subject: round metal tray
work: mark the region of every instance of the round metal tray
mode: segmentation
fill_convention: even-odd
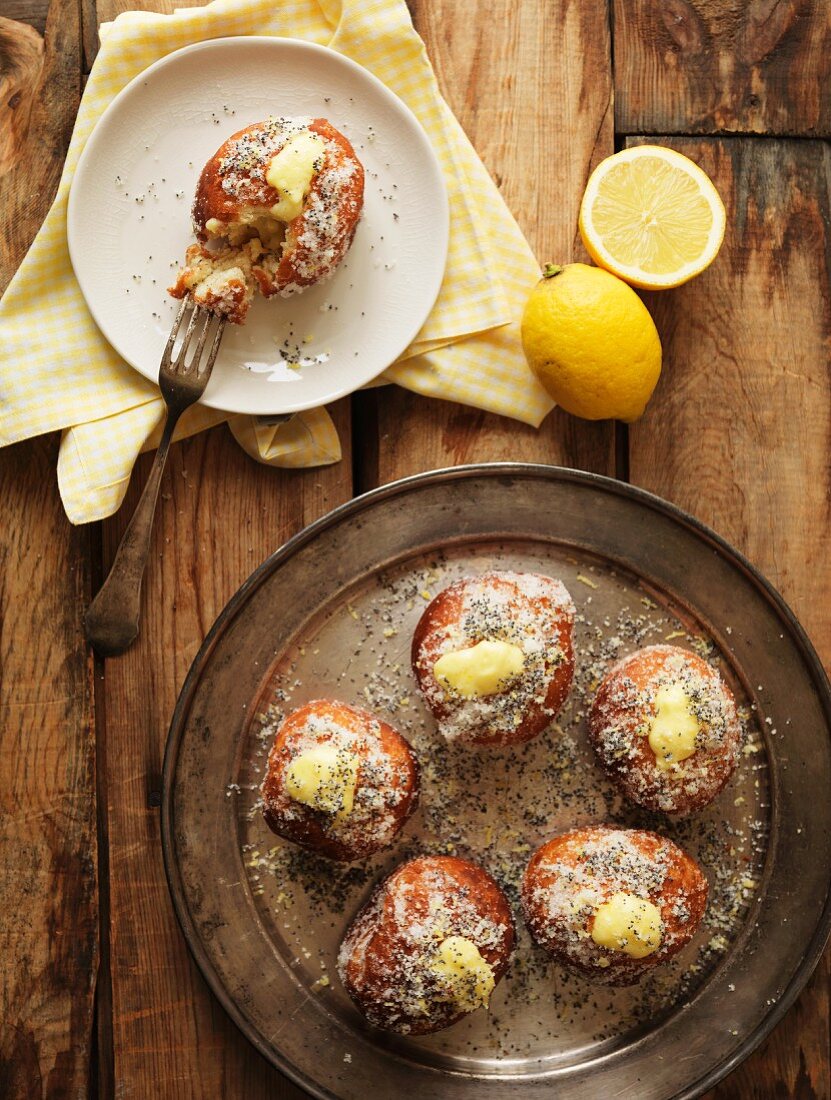
[[[719,537],[671,505],[632,487],[598,476],[546,466],[491,464],[432,472],[383,487],[341,507],[297,535],[255,571],[222,612],[192,665],[173,716],[165,760],[162,817],[165,863],[174,904],[190,949],[215,995],[259,1052],[315,1096],[461,1098],[611,1095],[641,1099],[696,1096],[732,1069],[760,1043],[793,1002],[820,957],[831,924],[831,692],[820,662],[791,612],[770,585]],[[514,965],[494,996],[490,1014],[480,1012],[436,1036],[408,1039],[373,1032],[352,1007],[335,974],[334,955],[347,922],[378,877],[416,850],[457,851],[480,860],[502,880],[512,901],[527,853],[546,836],[599,819],[652,827],[680,841],[706,868],[712,889],[707,923],[679,959],[629,991],[593,986],[552,964],[521,934]],[[492,567],[527,568],[562,577],[577,603],[575,689],[556,726],[523,750],[450,749],[439,742],[412,680],[408,659],[411,630],[430,596],[458,576]],[[737,775],[711,806],[685,823],[648,815],[627,806],[592,761],[583,730],[585,704],[608,661],[637,646],[667,639],[704,653],[727,675],[743,709],[748,741]],[[327,694],[383,712],[413,742],[424,767],[422,806],[393,850],[364,865],[336,866],[310,856],[268,834],[258,809],[257,790],[271,737],[284,709]]]

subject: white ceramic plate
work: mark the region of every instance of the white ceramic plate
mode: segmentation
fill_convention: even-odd
[[[447,252],[450,219],[442,170],[425,134],[412,112],[373,75],[335,51],[298,40],[263,37],[238,37],[200,43],[172,53],[140,74],[115,98],[98,123],[80,158],[68,202],[68,243],[75,273],[96,324],[122,357],[153,382],[177,306],[165,292],[193,237],[190,208],[201,167],[229,135],[270,115],[326,117],[349,137],[366,169],[365,210],[349,254],[332,279],[291,299],[256,300],[245,326],[229,326],[203,403],[226,411],[259,414],[291,413],[332,401],[376,377],[408,346],[426,320],[440,288]],[[304,344],[304,366],[288,367],[279,350],[286,340]]]

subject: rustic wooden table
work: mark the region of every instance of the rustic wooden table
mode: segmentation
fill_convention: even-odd
[[[55,479],[56,438],[45,438],[0,452],[0,587],[2,876],[0,883],[0,1086],[1,1097],[296,1097],[301,1093],[261,1060],[219,1009],[192,963],[171,909],[162,865],[159,820],[162,752],[175,697],[201,641],[221,607],[254,567],[296,530],[356,493],[412,472],[471,461],[514,459],[563,464],[628,479],[683,506],[732,541],[778,586],[801,618],[826,662],[831,662],[831,574],[826,565],[831,526],[831,374],[828,369],[831,130],[829,5],[823,0],[442,0],[413,0],[412,9],[445,93],[542,261],[582,257],[576,226],[577,205],[593,165],[644,134],[689,154],[710,173],[728,206],[728,232],[720,257],[709,272],[676,292],[647,296],[666,349],[664,375],[646,416],[633,427],[579,422],[555,411],[541,431],[392,388],[358,395],[333,407],[346,454],[339,466],[284,473],[253,464],[222,427],[174,447],[164,480],[145,592],[142,638],[126,657],[103,664],[93,660],[82,636],[82,613],[112,557],[149,466],[143,458],[122,513],[102,525],[72,529],[62,513]],[[132,5],[126,0],[0,0],[0,258],[4,286],[26,251],[52,199],[100,22]],[[829,1097],[829,956],[770,1040],[714,1092],[721,1097]],[[147,6],[171,10],[177,0],[152,0]]]

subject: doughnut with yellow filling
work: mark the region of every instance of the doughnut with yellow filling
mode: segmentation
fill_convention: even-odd
[[[553,720],[565,701],[573,678],[572,631],[575,613],[573,601],[561,581],[543,575],[505,571],[492,571],[456,582],[438,594],[427,607],[416,627],[412,645],[412,665],[420,688],[446,739],[471,744],[517,744],[534,738]]]
[[[588,734],[600,764],[632,801],[648,809],[681,816],[702,809],[719,793],[735,769],[743,740],[733,695],[715,668],[695,654],[670,645],[654,645],[638,651],[617,662],[602,678],[588,717]]]
[[[403,863],[380,884],[348,928],[338,955],[338,970],[347,992],[372,1025],[403,1034],[424,1034],[446,1028],[469,1013],[487,1005],[492,992],[507,968],[514,942],[514,926],[508,901],[495,881],[480,866],[455,856],[424,856]]]
[[[636,982],[642,975],[680,951],[695,934],[705,911],[708,889],[706,878],[696,862],[673,842],[652,832],[600,825],[579,829],[553,838],[533,853],[522,882],[522,904],[527,926],[537,943],[566,965],[606,984],[624,985]]]
[[[265,821],[277,835],[335,860],[348,861],[367,856],[390,845],[416,807],[420,788],[417,758],[407,741],[392,726],[358,707],[332,700],[315,700],[288,714],[277,731],[261,789]]]
[[[190,294],[196,303],[226,315],[233,323],[243,323],[256,290],[265,296],[291,296],[331,276],[350,247],[363,206],[364,170],[349,140],[326,119],[272,117],[233,134],[208,161],[201,174],[193,207],[194,228],[199,242],[188,249],[185,263],[169,293],[178,299]]]

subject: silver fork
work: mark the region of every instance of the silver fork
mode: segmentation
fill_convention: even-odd
[[[124,652],[138,636],[141,586],[147,561],[155,509],[163,471],[173,433],[181,414],[201,397],[209,380],[219,349],[226,322],[225,316],[219,316],[210,341],[209,334],[216,315],[195,305],[186,297],[179,309],[160,363],[159,385],[168,409],[165,425],[147,483],[117,551],[109,575],[88,609],[85,618],[86,637],[101,656],[114,656]],[[189,309],[192,311],[175,358],[173,352]],[[206,344],[209,349],[204,364],[202,358]],[[187,355],[195,336],[196,342],[191,355]]]

